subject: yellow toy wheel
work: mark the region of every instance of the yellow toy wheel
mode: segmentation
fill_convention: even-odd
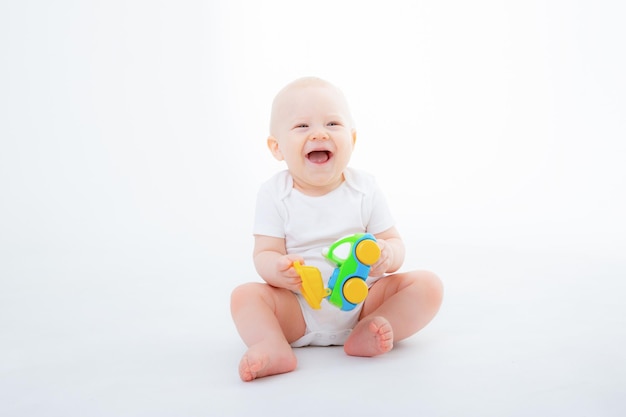
[[[356,277],[347,280],[344,285],[343,290],[343,294],[346,300],[353,304],[357,304],[363,301],[367,297],[368,293],[368,289],[367,285],[363,279]]]
[[[359,261],[364,264],[369,266],[374,264],[380,257],[380,249],[376,242],[368,239],[360,241],[355,249],[356,256]]]

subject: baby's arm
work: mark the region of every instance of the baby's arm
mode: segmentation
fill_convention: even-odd
[[[255,243],[253,257],[255,266],[257,271],[263,280],[275,287],[284,288],[296,292],[300,290],[302,281],[300,277],[292,266],[293,262],[297,260],[304,263],[302,258],[296,255],[289,255],[286,253],[285,240],[281,238],[272,237],[260,235],[255,235]]]
[[[377,277],[384,275],[386,273],[392,273],[397,271],[402,266],[405,255],[405,249],[404,244],[399,233],[395,227],[393,227],[383,232],[375,235],[378,244],[381,250],[381,255],[379,259],[372,267],[370,271],[370,276]]]

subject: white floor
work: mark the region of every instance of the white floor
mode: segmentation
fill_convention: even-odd
[[[590,256],[487,248],[433,247],[425,251],[446,284],[446,298],[439,316],[423,332],[399,344],[389,355],[371,359],[346,357],[341,348],[298,348],[299,367],[295,372],[247,383],[240,382],[236,369],[244,347],[230,322],[227,301],[232,284],[216,285],[204,275],[210,271],[181,267],[182,262],[150,261],[147,254],[133,261],[105,257],[88,249],[76,250],[76,265],[28,253],[10,262],[21,275],[3,287],[0,297],[0,416],[221,416],[266,415],[283,410],[298,410],[299,415],[377,415],[392,411],[404,415],[452,416],[622,416],[626,411],[626,336],[624,296],[626,288],[626,264]]]

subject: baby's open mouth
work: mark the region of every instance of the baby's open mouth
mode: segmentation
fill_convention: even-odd
[[[307,159],[313,163],[320,164],[327,162],[332,156],[332,152],[328,151],[312,151],[307,154]]]

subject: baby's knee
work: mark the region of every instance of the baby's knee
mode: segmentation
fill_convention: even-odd
[[[231,306],[243,306],[250,303],[261,302],[268,304],[272,304],[276,303],[277,293],[288,290],[279,289],[271,286],[265,283],[253,282],[238,285],[231,293]]]
[[[242,284],[233,289],[231,293],[231,304],[236,304],[243,301],[248,300],[256,295],[261,294],[264,289],[263,287],[267,285],[266,284],[251,282]]]
[[[427,293],[429,298],[435,302],[439,304],[442,302],[444,290],[443,284],[440,278],[434,273],[430,271],[418,271],[418,281],[423,292]]]

